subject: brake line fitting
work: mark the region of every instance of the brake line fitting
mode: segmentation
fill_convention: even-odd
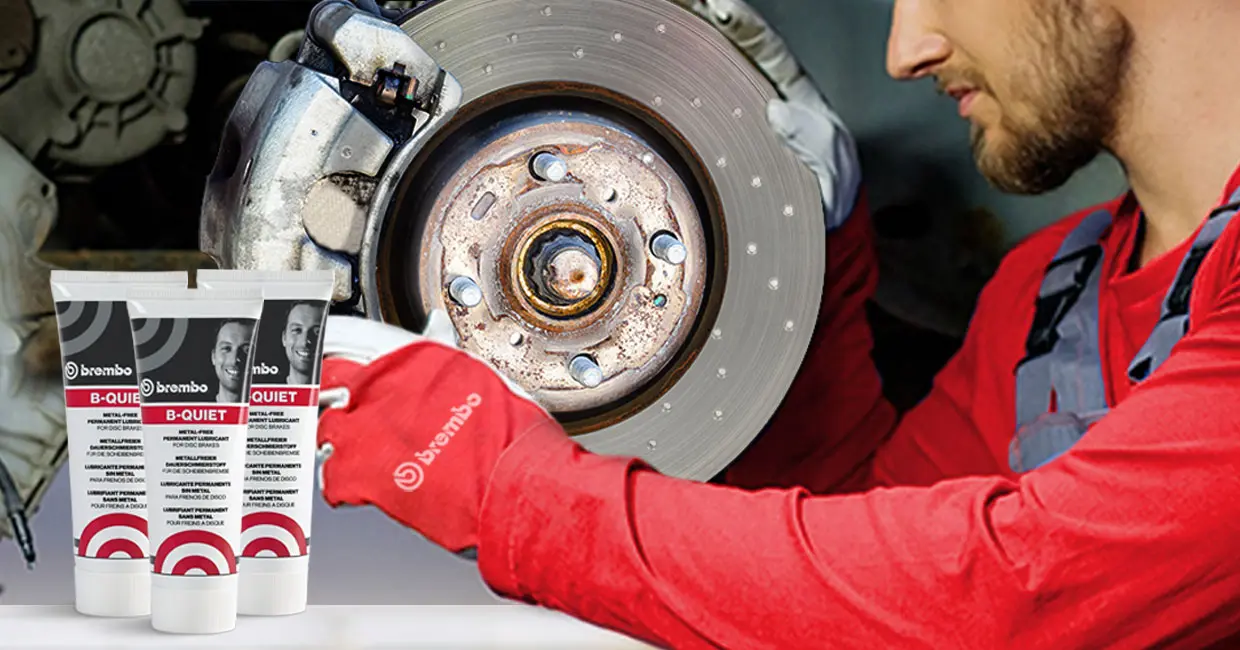
[[[36,559],[36,552],[32,532],[29,526],[27,514],[18,489],[6,465],[0,459],[0,497],[2,501],[10,523],[13,536],[22,554],[28,569],[33,569]]]

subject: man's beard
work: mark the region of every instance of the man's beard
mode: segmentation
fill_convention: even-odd
[[[1003,101],[999,124],[991,127],[1000,137],[990,139],[983,128],[974,125],[971,136],[974,157],[982,175],[999,190],[1015,194],[1040,194],[1060,187],[1078,170],[1092,161],[1114,134],[1126,76],[1131,44],[1131,27],[1121,17],[1082,6],[1092,0],[1045,0],[1035,3],[1035,26],[1024,35],[1028,54],[1005,84],[1012,96]]]

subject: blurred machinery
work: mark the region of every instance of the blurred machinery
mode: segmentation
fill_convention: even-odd
[[[162,269],[223,265],[246,268],[328,268],[337,272],[337,310],[418,328],[430,309],[447,309],[466,348],[496,364],[545,403],[584,444],[599,451],[643,456],[669,474],[705,480],[717,473],[759,433],[795,375],[813,329],[822,288],[823,225],[813,178],[765,127],[764,104],[802,70],[771,30],[737,30],[728,13],[706,13],[696,0],[439,0],[428,2],[93,0],[0,0],[0,512],[0,538],[19,537],[63,460],[65,443],[59,357],[46,280],[49,268]],[[883,340],[918,341],[933,367],[953,349],[977,290],[998,257],[994,237],[961,247],[990,226],[984,221],[918,222],[919,206],[903,204],[878,212],[885,278],[876,312],[880,369],[899,375],[908,364],[907,354],[882,354]],[[934,368],[927,367],[911,382],[888,382],[901,404],[914,402]],[[945,274],[924,286],[930,266]]]
[[[187,127],[186,108],[193,88],[196,65],[195,41],[202,35],[202,22],[187,17],[177,0],[89,2],[41,2],[32,4],[25,0],[4,0],[0,12],[14,19],[3,21],[6,41],[10,43],[0,63],[0,133],[29,159],[41,158],[49,162],[91,168],[106,167],[133,159]]]
[[[205,265],[205,257],[194,251],[202,181],[218,143],[218,132],[237,90],[258,62],[270,57],[279,37],[303,24],[308,3],[262,3],[264,7],[226,7],[173,0],[0,0],[0,513],[0,538],[16,537],[29,563],[36,559],[27,523],[62,463],[65,452],[63,400],[58,349],[46,273],[53,267],[104,269],[193,268]],[[281,17],[258,34],[248,23],[256,17]],[[197,63],[201,52],[217,62],[201,74]],[[210,43],[203,43],[204,30],[215,21]]]

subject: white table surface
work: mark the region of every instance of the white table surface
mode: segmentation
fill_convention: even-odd
[[[301,648],[353,650],[376,648],[517,648],[598,650],[649,648],[643,644],[555,612],[521,605],[471,606],[312,606],[302,614],[284,617],[239,617],[234,631],[215,635],[172,635],[153,631],[147,618],[114,619],[89,617],[77,613],[72,606],[0,606],[0,648],[83,648]]]

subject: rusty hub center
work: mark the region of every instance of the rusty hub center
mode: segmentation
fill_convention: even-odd
[[[527,236],[515,261],[517,268],[513,274],[517,277],[522,295],[536,310],[549,316],[562,318],[575,316],[585,313],[598,304],[609,288],[615,265],[613,252],[603,235],[586,222],[569,218],[550,222],[532,232]]]
[[[541,276],[548,289],[557,296],[571,301],[580,301],[589,296],[599,285],[600,265],[596,256],[579,247],[569,247],[554,254],[542,269]]]

